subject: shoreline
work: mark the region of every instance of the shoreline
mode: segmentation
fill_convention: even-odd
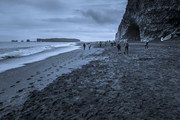
[[[0,78],[1,82],[0,87],[0,109],[11,109],[11,107],[21,105],[26,99],[29,93],[35,90],[40,90],[44,88],[49,84],[53,82],[56,78],[62,75],[70,72],[75,69],[79,68],[83,65],[87,64],[91,61],[95,59],[101,59],[99,58],[94,58],[90,55],[96,54],[100,54],[103,50],[104,49],[94,48],[90,49],[92,50],[85,50],[79,49],[64,53],[62,53],[58,55],[50,57],[44,60],[38,61],[33,63],[29,63],[24,66],[17,68],[16,68],[0,73]]]
[[[5,71],[21,67],[25,66],[27,64],[36,62],[41,61],[50,57],[51,57],[64,53],[79,49],[80,49],[81,46],[78,46],[76,42],[76,45],[72,46],[68,46],[56,48],[50,50],[44,51],[39,52],[31,55],[18,57],[15,57],[11,59],[5,59],[0,61],[0,67],[1,65],[0,72],[0,73],[5,72]]]

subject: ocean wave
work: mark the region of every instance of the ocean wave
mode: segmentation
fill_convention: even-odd
[[[58,44],[48,45],[44,45],[40,46],[42,45],[36,46],[16,48],[15,50],[13,49],[12,51],[8,51],[4,53],[1,53],[0,56],[0,60],[4,60],[9,59],[23,57],[28,56],[36,54],[47,51],[52,50],[58,48],[64,47],[73,46],[76,44],[74,43],[68,43],[64,44]]]

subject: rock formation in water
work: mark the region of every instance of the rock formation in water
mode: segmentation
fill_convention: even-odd
[[[120,25],[118,29],[118,31],[116,35],[116,40],[124,39],[133,40],[142,40],[140,41],[147,40],[152,40],[156,39],[160,40],[161,37],[168,37],[166,36],[174,37],[178,37],[180,34],[180,25],[179,27],[180,21],[180,11],[179,0],[128,0],[128,5],[127,3],[126,11],[124,15]]]
[[[38,42],[79,42],[80,40],[79,39],[65,38],[52,38],[42,39],[38,38],[37,41]]]

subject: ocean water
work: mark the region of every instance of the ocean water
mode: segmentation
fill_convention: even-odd
[[[4,71],[19,67],[23,66],[28,63],[36,62],[47,58],[53,56],[58,55],[58,54],[67,52],[81,48],[80,47],[75,45],[77,44],[73,42],[0,42],[0,72],[4,72]]]

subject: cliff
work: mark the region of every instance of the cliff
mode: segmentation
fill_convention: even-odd
[[[77,39],[65,38],[54,38],[42,39],[38,38],[37,41],[38,42],[79,42],[81,40]]]
[[[142,40],[140,41],[147,40],[152,40],[156,39],[160,40],[161,37],[165,37],[169,36],[174,37],[178,37],[180,34],[180,28],[179,24],[180,18],[180,8],[178,0],[128,0],[128,5],[127,3],[126,11],[120,24],[116,36],[116,40],[124,39],[133,40]]]

